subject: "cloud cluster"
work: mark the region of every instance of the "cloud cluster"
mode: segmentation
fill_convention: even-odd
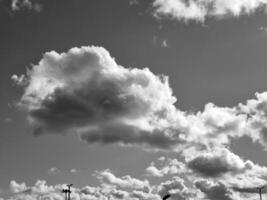
[[[110,184],[123,188],[135,190],[139,190],[149,192],[150,188],[149,182],[146,180],[140,180],[132,177],[128,175],[121,178],[116,177],[110,170],[103,170],[105,171],[97,172],[96,176],[102,183],[106,183]]]
[[[107,176],[108,169],[98,174],[98,176],[103,176],[103,179],[99,179],[101,182],[101,186],[85,186],[81,188],[72,188],[71,199],[74,200],[95,200],[99,199],[104,200],[118,200],[122,199],[143,200],[160,200],[160,196],[156,193],[152,193],[152,187],[148,186],[148,190],[143,190],[142,185],[142,181],[135,178],[129,176],[125,176],[121,178],[117,177],[111,173]],[[15,181],[11,181],[10,186],[10,190],[12,193],[9,198],[4,199],[7,200],[21,200],[19,199],[30,200],[36,199],[45,200],[64,200],[64,194],[62,194],[62,189],[66,188],[66,185],[60,185],[51,186],[47,185],[46,181],[42,180],[38,180],[33,186],[28,186],[24,183],[18,183]],[[146,184],[147,181],[143,181]],[[105,178],[108,176],[110,178]],[[140,187],[138,186],[140,183]]]
[[[167,17],[177,20],[183,21],[187,22],[188,21],[204,22],[207,18],[222,18],[228,16],[232,16],[237,17],[241,15],[254,13],[256,11],[262,9],[266,9],[267,1],[265,0],[191,0],[187,1],[183,0],[154,0],[153,3],[154,12],[154,16],[158,18]]]
[[[175,106],[176,98],[173,94],[168,82],[168,77],[154,74],[148,69],[126,68],[117,64],[105,48],[92,46],[90,47],[72,48],[68,52],[60,54],[54,51],[46,53],[37,65],[33,66],[26,74],[21,76],[13,75],[12,80],[25,89],[18,105],[27,112],[29,121],[33,128],[35,134],[67,134],[78,133],[81,139],[88,143],[100,143],[104,144],[115,143],[138,146],[148,149],[176,152],[177,158],[162,157],[148,166],[145,173],[147,178],[161,177],[161,182],[158,186],[154,185],[148,180],[143,180],[129,176],[116,177],[110,170],[98,171],[95,175],[101,183],[101,187],[88,187],[81,189],[76,189],[75,199],[160,199],[164,194],[171,193],[173,199],[239,199],[241,193],[246,195],[250,188],[266,184],[267,168],[256,164],[249,160],[244,160],[232,152],[228,147],[232,139],[246,136],[266,147],[267,142],[267,92],[256,93],[256,99],[251,99],[234,107],[220,107],[212,103],[206,104],[203,110],[194,113],[183,111]],[[52,188],[45,186],[45,182],[39,182],[33,187],[28,187],[24,184],[19,184],[12,182],[12,191],[20,195],[38,194],[42,191],[49,190],[49,194],[61,199]]]
[[[26,75],[13,75],[12,79],[25,90],[19,104],[28,114],[28,118],[36,134],[52,133],[57,134],[78,133],[81,139],[88,143],[100,143],[104,144],[117,143],[125,145],[134,145],[156,150],[161,149],[179,151],[187,146],[194,146],[200,144],[208,146],[221,146],[228,145],[232,139],[247,136],[265,146],[267,142],[267,92],[256,93],[256,98],[249,100],[244,104],[239,104],[234,107],[220,107],[210,103],[206,104],[203,110],[193,113],[182,111],[174,105],[176,101],[168,82],[168,77],[154,74],[147,68],[142,69],[136,68],[126,68],[117,64],[106,49],[101,47],[90,46],[78,48],[72,48],[68,52],[60,54],[54,51],[45,53],[40,62],[29,70]],[[157,171],[151,166],[150,170]]]
[[[238,156],[234,155],[228,155],[234,157],[229,159],[239,166],[236,170],[234,178],[239,180],[236,182],[230,178],[222,175],[209,177],[205,176],[199,176],[188,168],[186,168],[180,173],[170,174],[174,177],[169,177],[167,173],[161,176],[159,184],[153,184],[153,181],[146,179],[144,180],[127,175],[119,177],[115,175],[112,171],[108,169],[101,171],[96,171],[94,175],[99,181],[99,184],[95,186],[86,186],[79,188],[72,188],[71,199],[74,200],[95,200],[99,199],[104,200],[118,200],[122,199],[141,200],[159,200],[167,194],[171,195],[170,200],[180,199],[181,200],[206,199],[211,200],[240,200],[245,198],[250,199],[256,194],[254,187],[257,185],[249,180],[248,184],[240,178],[247,176],[254,177],[265,176],[266,169],[262,167],[257,166],[250,161],[250,163],[242,161]],[[65,198],[61,190],[67,186],[61,184],[53,186],[49,185],[43,180],[39,180],[32,186],[28,186],[24,183],[18,183],[15,181],[10,181],[10,187],[11,195],[3,200],[21,200],[19,199],[30,200],[36,199],[45,200],[62,200]],[[157,162],[165,167],[173,165],[177,165],[177,159],[173,159],[172,163],[171,158],[160,157]],[[242,162],[246,164],[246,170],[242,169]],[[201,152],[196,157],[200,157],[200,154],[206,155],[206,152]],[[230,172],[224,172],[225,175]],[[225,156],[221,159],[226,159]],[[235,162],[240,162],[239,165]],[[219,162],[219,165],[223,162]],[[235,161],[233,159],[239,160]]]

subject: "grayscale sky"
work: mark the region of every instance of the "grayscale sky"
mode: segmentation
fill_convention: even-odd
[[[200,1],[194,0],[187,2],[180,0],[89,0],[48,0],[44,1],[26,0],[1,0],[0,5],[0,92],[0,199],[36,199],[48,194],[51,200],[64,198],[55,188],[62,187],[67,183],[73,183],[75,188],[73,199],[156,199],[168,192],[176,199],[199,199],[224,200],[248,198],[253,199],[258,198],[257,193],[251,188],[267,184],[267,159],[266,155],[267,129],[267,78],[267,0],[222,0]],[[85,192],[86,186],[90,186],[93,191]],[[38,180],[43,189],[38,188]]]

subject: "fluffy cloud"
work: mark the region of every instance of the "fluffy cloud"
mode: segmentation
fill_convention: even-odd
[[[128,176],[117,177],[109,170],[97,172],[96,176],[101,183],[101,187],[87,187],[80,189],[75,189],[75,199],[158,199],[165,193],[171,193],[174,199],[189,199],[202,194],[203,198],[216,199],[232,199],[236,191],[245,191],[245,189],[266,184],[267,168],[255,164],[249,160],[245,161],[226,148],[230,143],[232,139],[247,136],[265,146],[267,142],[267,92],[256,93],[256,98],[231,108],[217,106],[212,103],[206,104],[203,110],[193,113],[182,111],[174,106],[176,99],[173,95],[166,76],[157,76],[148,69],[128,68],[118,65],[105,48],[91,46],[91,47],[72,48],[68,52],[59,54],[53,51],[45,54],[38,64],[32,67],[26,74],[21,76],[13,75],[12,78],[16,83],[24,88],[24,93],[19,102],[19,106],[27,112],[29,121],[37,135],[48,133],[57,134],[78,133],[82,140],[89,143],[116,143],[130,145],[136,145],[152,149],[162,149],[177,152],[179,159],[173,159],[162,157],[146,169],[147,175],[165,178],[163,182],[157,186],[152,186],[148,180],[142,180]],[[24,183],[19,184],[14,181],[10,186],[11,190],[18,195],[24,195],[22,199],[35,199],[40,196],[48,195],[48,199],[58,199],[63,198],[56,192],[64,186],[47,186],[45,181],[38,181],[35,186],[29,187]],[[172,180],[166,180],[167,175],[176,175]],[[195,186],[191,184],[197,180]],[[199,179],[205,177],[205,181]]]
[[[59,54],[53,51],[46,53],[41,61],[29,71],[26,78],[28,83],[25,87],[25,92],[19,104],[29,113],[29,120],[33,126],[35,134],[48,133],[58,133],[77,132],[81,135],[81,139],[90,143],[96,142],[105,143],[110,143],[139,144],[145,146],[154,146],[160,148],[168,148],[177,143],[179,139],[177,131],[175,130],[177,118],[176,110],[174,106],[176,99],[173,95],[168,83],[168,78],[164,76],[156,76],[146,68],[144,69],[128,69],[118,65],[110,55],[104,48],[91,46],[91,47],[72,48],[66,53]],[[15,80],[21,80],[17,76]]]
[[[140,183],[141,181],[134,178],[126,179],[123,178],[123,181],[112,181],[107,184],[102,184],[100,188],[100,186],[87,186],[80,188],[74,188],[76,187],[71,188],[71,200],[95,200],[99,199],[104,200],[118,200],[122,199],[143,200],[160,200],[160,196],[156,193],[147,192],[142,190],[142,188],[136,187],[136,182]],[[64,185],[59,185],[51,186],[47,185],[46,181],[42,180],[38,180],[33,186],[28,186],[24,183],[20,184],[15,181],[11,181],[10,186],[11,192],[14,193],[4,200],[22,200],[20,199],[29,200],[34,200],[38,199],[43,200],[64,200],[64,194],[62,193],[62,189],[67,187]],[[129,185],[125,185],[125,180],[129,181]],[[125,188],[120,190],[119,187]]]
[[[236,174],[245,171],[247,168],[250,169],[252,168],[252,163],[249,161],[245,162],[238,156],[234,154],[227,149],[223,148],[223,149],[219,148],[214,150],[215,151],[202,153],[191,160],[188,161],[188,167],[193,170],[205,176],[210,177],[215,177],[220,176],[227,173],[231,173]],[[267,173],[267,168],[266,171]]]
[[[10,190],[15,193],[18,193],[26,190],[27,188],[26,184],[24,183],[17,183],[16,181],[12,180],[10,183]]]
[[[257,9],[258,10],[262,8],[266,9],[267,1],[265,0],[191,0],[187,1],[181,0],[154,0],[153,2],[154,12],[154,16],[159,18],[164,17],[170,17],[170,18],[187,22],[187,21],[192,20],[199,22],[204,22],[208,18],[214,17],[217,18],[221,18],[227,16],[232,16],[237,17],[241,15],[254,13]]]
[[[126,188],[134,190],[140,190],[144,191],[149,192],[150,188],[149,182],[146,180],[143,181],[135,178],[130,177],[132,176],[127,175],[120,178],[115,176],[110,170],[103,170],[105,171],[97,172],[96,177],[103,183],[105,184],[109,184],[114,185],[120,188]]]
[[[148,176],[161,177],[168,175],[172,175],[179,174],[185,172],[185,167],[184,163],[179,161],[176,159],[167,158],[163,157],[161,157],[157,160],[159,161],[155,164],[153,161],[146,169],[146,171]],[[159,167],[155,166],[158,165],[159,165]]]
[[[241,104],[239,105],[241,112],[242,112],[246,113],[249,117],[247,124],[247,134],[255,141],[259,141],[261,144],[266,145],[267,141],[267,129],[266,125],[267,119],[267,92],[262,92],[264,93],[256,93],[256,99],[251,99],[246,101],[248,102],[245,105]]]
[[[43,58],[24,75],[18,76],[13,74],[12,79],[25,90],[19,104],[28,114],[28,118],[36,134],[51,133],[57,134],[78,133],[81,139],[88,143],[101,143],[105,144],[116,143],[127,145],[136,145],[152,149],[160,149],[180,151],[186,146],[201,144],[208,146],[218,146],[228,145],[232,139],[247,136],[265,146],[267,139],[267,129],[266,125],[267,119],[267,93],[256,93],[256,98],[248,100],[246,104],[240,104],[234,107],[220,107],[210,103],[205,105],[203,111],[192,113],[182,111],[174,106],[176,98],[173,94],[168,82],[168,77],[162,75],[156,76],[148,69],[126,68],[117,64],[105,48],[92,46],[90,47],[72,48],[68,52],[59,54],[53,51],[44,54]],[[156,172],[155,168],[151,167],[150,171]]]
[[[192,182],[197,177],[203,177],[207,180],[213,181],[216,180],[222,183],[229,188],[237,188],[241,189],[246,188],[252,188],[261,186],[266,185],[267,181],[265,180],[267,173],[267,168],[263,166],[258,165],[249,160],[245,161],[237,155],[233,153],[228,149],[224,148],[215,148],[204,151],[196,151],[188,150],[185,154],[187,165],[192,172],[191,176],[189,171],[188,176]]]
[[[18,183],[14,180],[10,182],[10,190],[14,195],[11,197],[7,199],[10,200],[16,200],[23,199],[28,200],[41,199],[58,200],[62,200],[64,199],[62,195],[61,196],[61,191],[64,186],[63,185],[49,186],[47,185],[46,181],[42,180],[38,180],[33,186],[26,186],[26,184],[24,183]]]
[[[118,177],[109,170],[104,170],[95,174],[97,178],[100,182],[100,186],[87,186],[80,188],[72,187],[71,200],[95,200],[99,199],[104,200],[118,200],[122,199],[141,200],[159,200],[167,194],[171,195],[170,200],[180,199],[181,200],[205,199],[216,200],[231,200],[233,199],[238,200],[244,198],[253,197],[255,190],[238,185],[235,186],[231,184],[223,179],[204,179],[194,176],[193,180],[186,178],[190,174],[190,170],[184,171],[185,177],[175,176],[160,183],[155,185],[153,185],[151,181],[135,178],[128,175],[120,177]],[[54,185],[56,186],[49,185],[43,180],[39,180],[32,186],[28,186],[24,183],[18,183],[15,181],[11,181],[10,188],[12,194],[4,200],[33,200],[37,199],[44,200],[64,200],[64,195],[61,190],[67,186],[65,185]],[[164,160],[161,157],[160,160]]]
[[[242,191],[250,190],[254,188],[263,186],[267,184],[266,178],[267,172],[267,167],[256,164],[249,160],[244,160],[237,155],[233,153],[228,149],[224,148],[211,148],[213,149],[200,150],[198,149],[194,151],[187,149],[184,154],[185,158],[185,163],[187,163],[188,169],[183,171],[183,173],[179,175],[187,178],[189,182],[193,182],[200,178],[205,178],[205,180],[221,182],[223,184],[228,188],[235,188],[235,191],[241,192]]]
[[[205,194],[205,196],[204,198],[212,200],[231,200],[236,199],[234,196],[233,192],[222,183],[221,182],[215,183],[210,181],[204,180],[199,181],[195,182],[195,186],[203,193]]]

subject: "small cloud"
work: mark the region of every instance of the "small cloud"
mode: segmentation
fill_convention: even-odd
[[[76,169],[72,169],[71,168],[70,173],[77,173],[80,172]]]
[[[4,119],[3,122],[7,124],[11,123],[12,121],[12,119],[8,117]]]
[[[139,0],[130,0],[129,2],[130,6],[134,5],[138,5],[139,4]]]
[[[48,174],[52,175],[59,174],[61,172],[58,168],[54,167],[53,167],[48,170]]]
[[[42,5],[38,3],[33,3],[32,1],[28,0],[11,0],[11,10],[14,12],[21,11],[23,9],[32,10],[38,12],[40,12],[42,9]]]
[[[11,76],[11,80],[17,85],[19,85],[24,86],[26,83],[26,79],[25,75],[23,75],[19,76],[15,74]]]
[[[260,31],[267,32],[267,27],[261,26],[259,29]]]
[[[161,47],[166,48],[168,47],[168,43],[166,39],[164,39],[161,44]]]
[[[158,40],[157,36],[154,35],[152,39],[152,44],[155,45],[157,44],[157,40]]]
[[[10,187],[9,185],[11,192],[16,193],[18,193],[26,190],[27,188],[26,184],[24,182],[20,183],[17,182],[13,180],[10,182]]]
[[[159,46],[163,48],[167,48],[169,46],[168,43],[167,39],[162,39],[155,35],[154,35],[152,39],[152,44],[155,46]]]

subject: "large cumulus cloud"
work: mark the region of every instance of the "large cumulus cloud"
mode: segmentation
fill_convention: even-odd
[[[112,143],[117,142],[127,144],[138,144],[154,146],[161,148],[167,148],[176,143],[178,139],[176,125],[177,112],[174,106],[176,99],[173,95],[168,83],[168,78],[165,76],[155,76],[149,69],[125,68],[117,64],[105,48],[91,46],[91,47],[72,48],[68,52],[60,54],[53,51],[44,54],[40,62],[29,70],[27,76],[22,84],[26,85],[24,94],[21,99],[20,104],[29,114],[29,120],[34,128],[34,134],[51,133],[59,133],[78,132],[83,140],[89,142]]]

